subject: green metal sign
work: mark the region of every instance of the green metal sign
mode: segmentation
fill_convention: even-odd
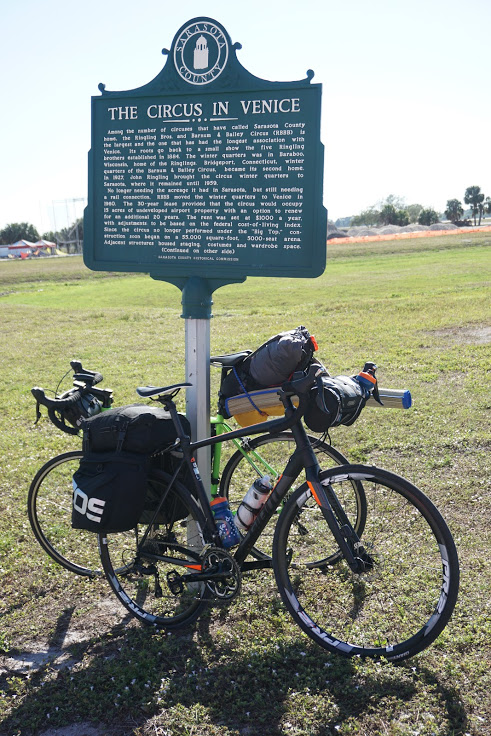
[[[244,69],[235,56],[240,44],[232,44],[227,32],[217,21],[202,17],[184,24],[175,37],[164,67],[153,81],[135,90],[112,92],[99,85],[102,95],[92,98],[92,142],[89,157],[89,191],[84,223],[84,257],[86,265],[94,270],[139,271],[184,287],[189,281],[208,280],[212,290],[221,284],[242,281],[248,276],[316,277],[325,269],[326,213],[322,203],[323,149],[320,138],[321,85],[311,83],[312,71],[300,82],[277,83],[259,79]]]

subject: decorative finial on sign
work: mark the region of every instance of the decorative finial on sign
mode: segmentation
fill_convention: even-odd
[[[169,55],[170,51],[168,49],[164,48],[162,50],[162,54],[165,55]]]
[[[99,83],[98,88],[101,92],[104,92],[105,90],[106,85],[102,83]]]
[[[310,81],[314,76],[314,71],[310,69],[308,69],[306,73],[307,75],[307,77]]]
[[[235,50],[241,50],[242,48],[242,44],[238,42],[235,42],[232,47]]]

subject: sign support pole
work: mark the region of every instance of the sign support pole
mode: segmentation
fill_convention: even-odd
[[[192,277],[186,281],[182,291],[183,317],[185,321],[185,365],[186,381],[192,384],[192,388],[187,389],[186,396],[186,414],[190,422],[193,440],[200,440],[210,436],[210,325],[212,300],[211,296],[212,290],[206,280],[198,277]],[[205,489],[210,495],[211,485],[211,448],[208,446],[197,451],[197,460]]]

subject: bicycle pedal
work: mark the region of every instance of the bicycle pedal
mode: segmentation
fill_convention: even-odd
[[[173,595],[179,595],[183,593],[184,587],[181,576],[174,570],[167,573],[166,577],[168,586],[170,590]],[[162,597],[160,596],[156,595],[156,597]]]

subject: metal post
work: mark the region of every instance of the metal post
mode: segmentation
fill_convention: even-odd
[[[225,284],[244,282],[245,276],[234,279],[206,279],[194,276],[183,281],[179,280],[175,282],[182,291],[182,301],[183,311],[181,316],[185,319],[185,361],[186,381],[192,384],[192,388],[186,391],[186,414],[191,424],[192,436],[195,441],[210,437],[210,326],[213,291]],[[197,460],[204,486],[210,496],[211,494],[211,447],[204,447],[197,452]]]
[[[186,380],[192,384],[192,388],[188,388],[186,392],[186,413],[191,425],[192,439],[200,440],[210,436],[210,319],[185,319],[185,360]],[[211,490],[211,447],[205,447],[197,451],[197,460],[204,486],[209,495]]]
[[[212,300],[211,295],[213,290],[212,285],[205,280],[198,277],[192,277],[187,280],[182,289],[183,318],[185,319],[185,360],[186,380],[193,385],[186,391],[186,414],[191,424],[192,438],[196,441],[210,436],[210,325]],[[204,447],[197,452],[197,460],[203,483],[207,492],[211,495],[211,447]]]

